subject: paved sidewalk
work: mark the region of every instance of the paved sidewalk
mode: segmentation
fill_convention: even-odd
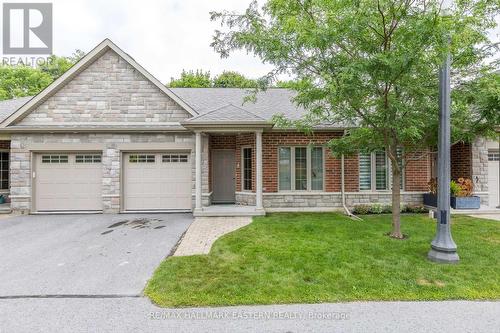
[[[243,227],[251,223],[252,219],[251,217],[196,217],[194,221],[190,226],[182,239],[173,256],[185,256],[201,254],[208,254],[213,244],[217,239],[226,234]]]
[[[477,218],[488,219],[493,220],[500,221],[500,213],[498,214],[493,214],[475,215],[469,215],[472,217]]]
[[[496,332],[500,326],[500,302],[472,302],[458,301],[436,302],[364,302],[300,305],[240,306],[236,307],[183,309],[164,309],[156,307],[145,298],[110,298],[71,299],[0,299],[0,332],[56,332],[60,333],[69,332],[230,332],[347,332]]]

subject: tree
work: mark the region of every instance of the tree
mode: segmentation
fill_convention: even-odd
[[[223,73],[217,76],[213,80],[213,87],[230,88],[253,88],[257,86],[257,81],[246,78],[244,75],[234,71],[224,71]]]
[[[485,59],[494,55],[499,48],[489,40],[487,31],[496,25],[494,18],[499,12],[499,0],[458,0],[445,17],[441,9],[441,0],[343,0],[335,1],[313,0],[269,0],[260,8],[254,0],[243,14],[228,12],[211,13],[212,20],[220,20],[224,30],[215,32],[212,47],[225,58],[233,51],[243,49],[260,57],[264,63],[272,64],[275,68],[263,78],[271,85],[281,73],[291,73],[298,82],[292,86],[298,92],[294,101],[308,111],[306,116],[298,122],[291,122],[281,117],[276,117],[277,125],[309,129],[320,122],[343,123],[353,127],[344,137],[330,141],[329,146],[335,154],[350,154],[360,151],[368,152],[384,149],[392,163],[392,226],[391,237],[403,239],[400,224],[400,177],[405,164],[424,155],[423,148],[435,146],[437,140],[438,110],[438,71],[448,51],[453,57],[453,82],[455,90],[499,67],[496,60],[485,66]],[[454,134],[454,140],[481,133],[490,133],[494,124],[493,112],[484,112],[478,108],[462,107],[469,104],[462,96],[455,96],[461,99],[454,102],[453,119],[476,119],[479,125],[472,127],[462,124]]]
[[[52,77],[47,73],[40,71],[39,69],[28,66],[0,66],[0,100],[12,99],[13,98],[35,95],[47,86],[52,82]]]
[[[47,73],[51,76],[53,80],[57,79],[60,76],[70,68],[86,54],[82,50],[77,50],[69,57],[62,57],[51,55],[46,63],[41,64],[38,68],[43,72]]]
[[[211,76],[209,71],[205,72],[203,70],[199,70],[193,71],[194,70],[187,71],[183,70],[179,79],[172,78],[168,86],[173,88],[182,87],[199,88],[204,87],[204,88],[212,86]]]
[[[43,89],[65,72],[85,54],[81,50],[76,50],[71,57],[60,57],[53,55],[49,57],[47,62],[37,67],[24,66],[10,66],[6,65],[0,66],[0,100],[10,99],[18,97],[37,95]]]

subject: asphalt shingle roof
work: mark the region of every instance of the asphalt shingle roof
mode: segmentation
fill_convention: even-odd
[[[7,100],[0,101],[0,122],[4,121],[7,118],[20,108],[23,105],[29,101],[33,96],[26,96],[28,97],[23,97]]]
[[[171,91],[187,103],[196,111],[200,114],[204,114],[223,107],[229,104],[235,107],[245,110],[251,115],[259,117],[265,120],[271,120],[274,114],[283,114],[289,119],[298,119],[305,114],[304,109],[296,106],[291,99],[296,95],[293,91],[286,89],[273,88],[265,91],[257,92],[255,101],[244,101],[246,96],[251,95],[251,91],[247,89],[231,88],[170,88]],[[233,118],[232,120],[242,120],[239,115],[238,119]],[[249,120],[256,120],[251,118]]]
[[[194,122],[199,122],[222,121],[233,121],[237,122],[239,121],[243,122],[248,121],[265,121],[265,119],[254,114],[242,108],[235,106],[231,104],[228,104],[202,114],[201,114],[193,118],[190,118],[189,121]]]

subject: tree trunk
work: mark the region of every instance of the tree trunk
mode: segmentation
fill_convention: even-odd
[[[391,160],[392,180],[392,230],[390,234],[391,237],[400,239],[404,238],[401,232],[400,213],[400,198],[401,172],[402,172],[397,159],[397,149],[391,149],[390,160]]]

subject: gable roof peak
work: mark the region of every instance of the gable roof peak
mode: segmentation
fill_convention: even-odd
[[[112,50],[116,53],[131,66],[157,87],[164,93],[171,98],[191,115],[195,117],[199,113],[196,111],[146,70],[129,55],[120,48],[108,38],[106,38],[57,79],[6,119],[0,123],[0,128],[4,128],[22,119],[32,111],[88,67],[109,50]]]

